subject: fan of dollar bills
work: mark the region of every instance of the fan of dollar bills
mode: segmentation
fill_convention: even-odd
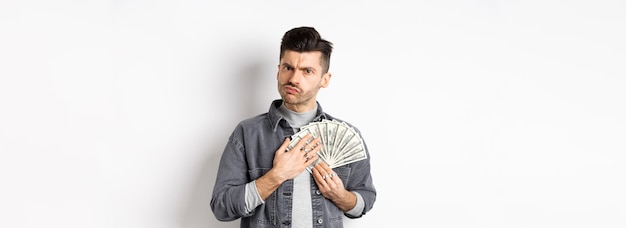
[[[317,164],[320,160],[326,163],[331,168],[333,168],[359,161],[367,158],[365,147],[362,139],[356,130],[344,122],[333,120],[323,120],[319,122],[312,122],[302,127],[299,132],[291,136],[291,141],[288,147],[289,150],[293,148],[298,142],[308,134],[320,139],[323,146],[318,153],[319,159],[312,164],[312,165],[306,169],[310,172],[313,165]]]

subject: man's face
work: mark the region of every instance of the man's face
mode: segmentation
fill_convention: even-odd
[[[278,73],[277,77],[278,85],[278,90],[286,106],[293,111],[300,112],[309,111],[315,107],[316,96],[320,88],[327,87],[331,76],[330,73],[322,73],[321,57],[322,53],[318,51],[310,52],[298,52],[287,50],[282,57],[278,66]]]

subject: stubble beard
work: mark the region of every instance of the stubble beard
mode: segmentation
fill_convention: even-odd
[[[315,98],[315,95],[313,91],[307,91],[302,93],[296,94],[290,94],[285,91],[281,89],[281,96],[283,100],[284,103],[291,105],[297,106],[304,105],[308,104],[311,100]]]

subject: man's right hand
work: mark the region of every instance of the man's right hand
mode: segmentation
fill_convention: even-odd
[[[290,142],[290,138],[285,139],[285,140],[281,146],[275,153],[272,170],[285,180],[294,178],[302,172],[316,160],[318,156],[317,153],[322,146],[319,138],[316,138],[307,144],[307,141],[311,140],[312,135],[308,134],[297,143],[291,150],[287,151],[287,147]]]
[[[275,156],[273,162],[273,167],[265,174],[256,180],[256,184],[260,197],[264,200],[268,197],[286,180],[294,178],[305,170],[309,166],[319,158],[317,154],[322,147],[320,139],[316,138],[307,144],[306,142],[312,138],[312,135],[308,134],[295,145],[291,150],[287,151],[288,146],[290,143],[290,138],[286,138],[285,140],[275,153]]]

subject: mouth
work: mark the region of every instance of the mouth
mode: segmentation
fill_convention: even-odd
[[[286,92],[290,94],[295,94],[299,93],[299,89],[296,87],[288,85],[286,85],[283,87]]]

